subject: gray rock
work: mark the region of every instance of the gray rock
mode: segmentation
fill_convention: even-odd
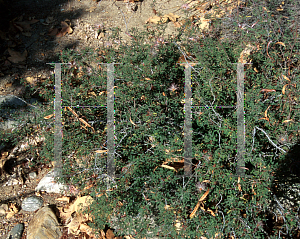
[[[6,210],[4,208],[0,207],[0,216],[5,216],[6,214]]]
[[[37,177],[37,173],[35,172],[30,172],[29,175],[30,180],[31,179],[35,179]]]
[[[35,211],[42,207],[44,202],[43,203],[43,199],[41,197],[31,196],[26,198],[22,201],[22,205],[21,206],[24,211],[31,211],[29,212]]]
[[[8,234],[6,238],[7,239],[20,239],[23,233],[24,227],[24,225],[22,224],[17,224]]]
[[[9,119],[5,121],[0,123],[0,129],[5,130],[3,131],[8,130],[9,130],[14,128],[19,125],[19,122],[15,120]]]
[[[55,182],[55,178],[58,174],[58,172],[54,169],[48,173],[44,178],[42,178],[35,190],[36,191],[45,191],[48,193],[60,193],[66,190],[67,188],[66,186],[60,183]]]
[[[0,106],[4,108],[4,107],[17,108],[26,106],[26,103],[18,98],[13,96],[14,95],[6,95],[4,96],[0,96]]]
[[[27,239],[59,239],[62,235],[59,224],[55,215],[51,209],[47,206],[42,208],[35,214],[33,218],[29,223],[27,231]]]

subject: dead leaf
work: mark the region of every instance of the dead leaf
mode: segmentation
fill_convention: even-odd
[[[6,33],[0,30],[0,37],[2,40],[6,40]]]
[[[54,22],[55,21],[53,17],[48,17],[44,20],[46,21],[41,23],[44,25],[48,25]]]
[[[177,170],[173,167],[166,165],[161,165],[161,167],[173,170],[177,172]]]
[[[108,229],[106,233],[106,239],[114,239],[115,236],[114,235],[113,231],[110,229]]]
[[[243,64],[247,63],[247,59],[249,55],[250,55],[253,50],[255,50],[255,47],[250,44],[248,44],[245,49],[241,52],[240,57],[238,61],[239,62]]]
[[[51,28],[48,33],[49,36],[56,36],[58,33],[59,32],[57,28]]]
[[[130,121],[133,125],[137,126],[132,120],[130,116]]]
[[[55,200],[60,201],[61,201],[69,203],[70,201],[70,197],[64,196],[63,197],[55,199]]]
[[[276,44],[274,45],[279,44],[285,47],[285,44],[282,42],[279,42],[275,43]]]
[[[282,123],[294,122],[293,119],[289,119],[291,120],[284,120]]]
[[[62,37],[66,35],[67,33],[70,34],[73,32],[72,28],[64,21],[62,21],[61,24],[62,29],[55,35],[58,37]]]
[[[35,82],[35,78],[30,76],[29,76],[24,79],[30,84],[34,84]]]
[[[96,150],[95,153],[107,153],[107,150]]]
[[[22,32],[22,35],[29,37],[33,34],[30,32]]]
[[[50,114],[52,115],[45,116],[44,119],[49,119],[53,117],[54,115],[55,114]]]
[[[196,25],[202,30],[207,30],[209,29],[209,25],[211,21],[210,19],[206,19],[205,17],[200,17],[200,19],[194,24]]]
[[[66,226],[68,229],[68,234],[72,233],[73,234],[78,235],[80,233],[79,228],[79,227],[83,220],[84,222],[83,216],[80,214],[76,214],[74,218],[71,219],[71,222],[66,225]]]
[[[29,31],[31,30],[31,26],[30,25],[35,23],[39,21],[40,20],[34,19],[33,19],[29,21],[22,21],[14,22],[14,26],[18,28],[19,30],[23,32],[23,31],[27,32],[25,31]]]
[[[12,217],[17,213],[18,213],[19,210],[18,209],[16,206],[16,204],[11,204],[9,207],[10,211],[7,213],[6,218],[8,219]]]
[[[159,24],[159,22],[164,23],[168,20],[168,17],[160,17],[155,15],[155,16],[148,18],[148,21],[147,19],[146,23],[150,23]]]
[[[26,50],[22,53],[15,51],[9,48],[8,47],[8,51],[11,56],[12,57],[8,57],[8,60],[14,63],[19,63],[26,60],[27,54],[27,50]]]
[[[208,189],[199,200],[197,204],[192,212],[189,216],[191,218],[192,218],[196,215],[195,214],[200,206],[201,202],[204,201],[204,200],[207,196],[210,190],[211,189]]]
[[[97,7],[98,6],[93,6],[89,8],[89,12],[93,12]]]
[[[66,212],[80,212],[80,210],[83,210],[90,205],[91,205],[94,200],[91,196],[85,196],[81,197],[78,197],[74,202],[69,208],[70,209],[66,209]]]
[[[286,89],[286,87],[289,85],[288,84],[284,85],[284,87],[282,89],[282,93],[284,96]]]
[[[6,83],[5,86],[5,88],[8,88],[12,86],[12,83]]]
[[[39,22],[39,20],[37,19],[33,19],[28,22],[31,24],[33,24]]]
[[[80,223],[79,229],[81,232],[85,232],[86,233],[90,236],[93,236],[94,235],[93,232],[92,228],[84,223],[82,223],[81,225]]]
[[[261,93],[262,92],[268,92],[266,93],[271,92],[276,92],[276,90],[274,89],[263,89],[259,92]]]
[[[284,79],[285,79],[289,81],[291,80],[287,77],[288,76],[282,75]]]

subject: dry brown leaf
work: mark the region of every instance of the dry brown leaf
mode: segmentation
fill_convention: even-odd
[[[160,17],[156,15],[147,19],[146,23],[151,23],[158,24],[161,20],[163,24],[164,22],[161,17]],[[166,20],[165,18],[164,20]]]
[[[27,54],[27,50],[26,50],[22,53],[15,51],[9,48],[8,47],[8,51],[11,56],[12,57],[8,57],[8,60],[14,63],[19,63],[26,60]]]
[[[0,30],[0,37],[2,40],[6,40],[6,33]]]
[[[70,197],[64,196],[63,197],[55,199],[55,200],[60,201],[61,201],[69,203],[70,201]]]
[[[110,229],[108,229],[106,233],[106,239],[114,239],[115,236],[114,235],[113,231]]]
[[[279,42],[275,43],[276,44],[274,45],[279,44],[285,47],[285,44],[282,42]]]
[[[90,236],[93,236],[94,235],[93,232],[92,228],[85,224],[86,223],[81,223],[83,224],[80,224],[79,229],[81,232],[85,232],[86,233]]]
[[[270,105],[269,105],[265,112],[265,118],[268,118],[267,113],[267,112],[270,107]]]
[[[50,114],[52,115],[45,116],[44,119],[49,119],[53,117],[54,115],[55,114]]]
[[[65,212],[79,212],[81,210],[85,210],[83,209],[87,207],[95,200],[90,196],[84,196],[82,197],[78,197],[74,202],[69,208],[70,209],[66,209]]]
[[[8,219],[12,217],[16,214],[17,214],[19,210],[18,209],[16,206],[16,204],[11,204],[9,207],[10,211],[8,212],[7,213],[6,218]]]
[[[289,119],[291,120],[284,120],[283,123],[294,122],[293,119]]]
[[[58,37],[62,37],[66,35],[67,33],[70,34],[73,32],[72,28],[64,21],[62,21],[61,24],[62,29],[55,35]]]
[[[58,33],[59,32],[57,28],[51,28],[48,33],[49,36],[56,36]]]
[[[262,92],[268,92],[266,93],[271,92],[276,92],[276,90],[274,89],[263,89],[259,92],[261,93]]]
[[[287,77],[288,76],[282,75],[284,79],[285,79],[289,81],[291,80]]]
[[[29,76],[24,79],[30,84],[34,84],[35,82],[35,78],[30,76]]]
[[[205,17],[200,17],[200,19],[194,24],[196,25],[202,30],[209,30],[209,25],[211,21],[210,19],[205,19]]]
[[[80,214],[76,214],[74,218],[71,219],[71,222],[66,225],[66,226],[68,229],[68,234],[72,233],[73,234],[78,235],[80,232],[79,227],[80,225],[84,220],[83,216]]]
[[[95,153],[107,153],[107,150],[96,150]]]
[[[89,12],[93,12],[97,7],[98,6],[93,6],[89,8]]]
[[[282,94],[284,95],[286,90],[286,87],[289,85],[288,84],[284,85],[284,86],[282,90]]]
[[[130,116],[130,121],[133,125],[137,126],[132,120]]]
[[[161,165],[161,167],[173,170],[177,172],[177,170],[173,167],[166,165]]]
[[[10,88],[12,85],[12,83],[6,83],[5,86],[5,88]]]
[[[179,20],[180,16],[173,14],[175,13],[170,13],[164,16],[168,17],[170,20],[170,21],[175,22],[177,21],[178,18]]]
[[[33,34],[30,32],[22,32],[22,35],[29,37]]]
[[[100,235],[101,233],[102,238],[105,238],[105,232],[102,230],[100,230]]]
[[[35,23],[39,21],[40,20],[34,19],[33,19],[29,21],[21,21],[15,22],[13,23],[15,27],[21,31],[22,33],[23,31],[27,32],[31,30],[31,26],[30,25]]]
[[[247,63],[247,59],[250,54],[254,49],[255,51],[255,47],[250,44],[248,44],[245,49],[241,52],[240,57],[238,61],[239,62],[244,64]]]
[[[54,21],[53,17],[47,17],[45,21],[46,22],[42,22],[43,25],[47,26],[54,22],[55,20]]]
[[[16,27],[21,31],[30,31],[31,29],[30,24],[26,21],[24,22],[16,22],[14,23],[15,27]]]

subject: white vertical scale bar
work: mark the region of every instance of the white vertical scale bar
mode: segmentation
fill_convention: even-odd
[[[192,121],[191,100],[192,96],[191,85],[191,67],[189,64],[185,64],[185,102],[184,109],[185,113],[184,134],[184,173],[186,177],[188,177],[192,175],[192,160],[193,156],[192,151]]]
[[[62,163],[62,117],[61,111],[62,109],[61,88],[61,64],[63,63],[55,63],[55,90],[54,109],[55,117],[54,148],[54,153],[55,169],[58,175],[62,174],[61,173]]]
[[[115,176],[115,169],[114,154],[115,150],[114,133],[114,81],[114,63],[110,63],[108,64],[107,65],[107,150],[108,148],[107,157],[107,172],[110,177],[114,178]]]
[[[245,133],[244,102],[244,64],[241,63],[237,63],[237,163],[236,174],[241,177],[245,177],[245,162],[244,158],[245,152]]]

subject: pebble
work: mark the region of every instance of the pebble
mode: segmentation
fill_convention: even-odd
[[[24,211],[27,211],[32,212],[37,210],[43,206],[43,202],[44,203],[42,198],[41,197],[31,196],[26,198],[22,201],[22,205],[21,206]]]
[[[5,216],[6,214],[6,212],[4,208],[0,207],[0,216]]]
[[[29,223],[27,231],[27,239],[59,239],[62,235],[59,224],[55,215],[51,209],[50,207],[46,206],[42,208],[34,215],[34,216],[32,220]]]
[[[24,225],[22,224],[16,224],[18,225],[14,226],[12,230],[10,231],[5,239],[20,239],[23,233],[24,227]]]
[[[7,211],[8,211],[8,205],[6,204],[2,204],[0,207],[0,216],[5,216]]]
[[[29,175],[30,180],[31,179],[35,179],[37,177],[37,173],[35,172],[30,172]]]

